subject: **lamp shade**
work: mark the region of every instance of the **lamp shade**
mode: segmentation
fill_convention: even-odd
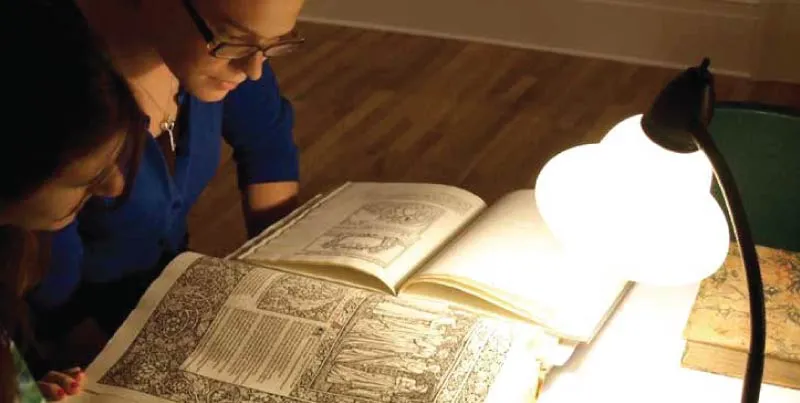
[[[536,181],[535,194],[537,206],[543,219],[566,252],[584,262],[586,269],[607,271],[602,276],[615,276],[621,279],[651,284],[674,285],[698,281],[710,275],[720,267],[728,251],[729,234],[724,213],[711,194],[712,166],[703,152],[681,153],[672,152],[654,143],[645,135],[641,125],[642,115],[637,115],[620,122],[599,143],[576,146],[555,156],[543,168]]]

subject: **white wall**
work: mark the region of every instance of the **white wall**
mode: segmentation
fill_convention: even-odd
[[[764,78],[790,82],[800,82],[800,1],[777,1],[761,0],[770,3],[762,7],[761,11],[759,47],[755,55],[756,62],[753,71],[753,77]]]
[[[716,71],[765,79],[777,79],[800,82],[800,0],[308,0],[302,18],[306,20],[488,42],[567,53],[670,66],[696,65],[705,55],[711,58]]]

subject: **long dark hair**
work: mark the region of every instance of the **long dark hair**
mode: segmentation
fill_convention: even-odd
[[[125,195],[129,192],[145,133],[143,116],[125,81],[115,71],[100,49],[80,11],[69,0],[4,0],[0,20],[4,30],[2,51],[6,70],[5,77],[12,90],[5,93],[8,102],[2,113],[4,137],[0,150],[0,208],[22,201],[73,159],[86,155],[118,134],[124,132],[133,157],[128,166]],[[46,235],[4,225],[0,229],[0,359],[0,401],[13,401],[17,392],[16,373],[10,353],[10,340],[24,327],[25,307],[21,294],[41,279],[48,264],[49,247]]]

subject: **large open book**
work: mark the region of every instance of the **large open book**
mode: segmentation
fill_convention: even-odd
[[[88,392],[73,400],[99,402],[177,402],[364,403],[527,402],[534,401],[545,374],[553,367],[565,364],[578,342],[590,341],[627,289],[627,284],[590,276],[560,250],[536,211],[532,189],[511,193],[489,208],[479,197],[458,188],[432,184],[348,183],[328,194],[318,196],[223,260],[186,252],[173,261],[147,291],[136,308],[88,370]]]
[[[489,207],[478,196],[457,187],[433,184],[395,183],[348,183],[328,194],[314,199],[286,219],[240,249],[233,257],[255,264],[400,296],[411,295],[447,301],[479,311],[536,324],[558,337],[577,342],[589,342],[628,288],[626,282],[591,275],[584,265],[591,264],[591,257],[565,255],[538,213],[532,190],[520,190],[507,195]]]
[[[534,402],[545,374],[560,353],[557,340],[534,327],[486,318],[450,304],[415,298],[401,298],[243,263],[187,253],[176,258],[152,285],[127,320],[88,369],[87,391],[69,402],[117,403],[122,402],[162,403],[175,402],[359,403],[409,402],[424,403],[471,402]]]

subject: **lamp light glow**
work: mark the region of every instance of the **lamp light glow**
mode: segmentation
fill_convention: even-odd
[[[606,274],[625,280],[662,285],[675,285],[698,281],[710,275],[720,267],[728,252],[729,234],[724,213],[711,194],[712,167],[704,152],[680,153],[672,152],[654,143],[645,135],[641,125],[642,115],[637,115],[620,122],[598,143],[577,146],[558,154],[545,165],[536,180],[535,197],[541,216],[567,253],[582,256],[582,260],[593,262],[591,270],[607,270]]]
[[[623,279],[660,284],[675,284],[702,279],[715,271],[724,260],[728,237],[724,218],[711,195],[707,180],[709,166],[723,197],[745,270],[750,308],[750,342],[741,395],[743,403],[758,403],[764,371],[766,338],[766,318],[764,288],[754,241],[735,178],[708,130],[714,109],[715,97],[713,76],[709,70],[710,60],[706,57],[699,66],[689,68],[677,76],[659,93],[646,115],[632,117],[614,128],[599,144],[579,146],[559,154],[544,167],[537,180],[535,195],[542,218],[565,249],[575,260],[592,263],[582,267],[600,267]]]

